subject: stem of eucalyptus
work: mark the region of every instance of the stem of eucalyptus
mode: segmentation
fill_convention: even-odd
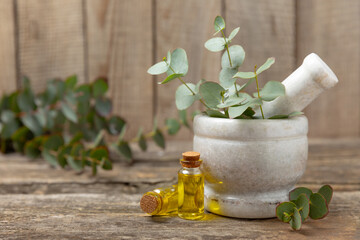
[[[228,56],[230,66],[232,69],[232,63],[229,51],[228,43],[227,43],[225,34],[224,33],[222,29],[221,32],[225,42],[225,45]],[[236,84],[236,81],[234,84],[236,95],[239,96]]]
[[[257,86],[258,98],[260,98],[259,87],[257,76],[256,71],[257,66],[255,65],[254,69],[256,84]],[[260,104],[261,115],[262,113],[262,119],[265,119],[262,107]]]

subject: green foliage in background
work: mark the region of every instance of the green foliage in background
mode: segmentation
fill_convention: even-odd
[[[262,89],[259,88],[258,77],[261,73],[270,68],[275,61],[275,58],[270,58],[262,65],[258,69],[255,65],[254,71],[248,72],[239,71],[239,67],[243,64],[245,57],[245,52],[241,45],[234,45],[230,46],[231,42],[240,31],[240,27],[233,29],[227,38],[224,32],[226,25],[224,19],[220,16],[216,16],[214,23],[215,35],[221,32],[221,37],[214,37],[205,42],[205,48],[212,52],[217,52],[224,51],[221,60],[221,65],[222,69],[219,74],[219,83],[208,81],[202,79],[196,84],[190,83],[186,83],[184,79],[188,71],[188,64],[187,55],[184,49],[178,48],[172,52],[168,52],[161,62],[157,63],[148,69],[148,74],[157,75],[166,73],[167,77],[158,84],[166,84],[176,79],[182,83],[175,92],[176,107],[180,110],[184,110],[190,107],[194,102],[198,100],[204,105],[206,109],[204,113],[211,117],[226,118],[255,119],[256,106],[260,109],[263,120],[264,116],[262,108],[263,102],[272,101],[278,97],[285,95],[285,88],[282,83],[274,81],[268,81]],[[244,92],[245,88],[256,82],[257,92],[250,94]],[[278,115],[270,117],[270,119],[275,119],[292,117],[301,114],[301,112],[295,112],[288,115]]]
[[[19,152],[31,158],[43,157],[52,166],[69,167],[77,171],[82,171],[87,165],[95,176],[99,167],[105,170],[112,170],[112,164],[109,152],[116,152],[120,158],[130,162],[133,158],[129,142],[136,142],[144,152],[147,148],[147,140],[151,137],[159,147],[165,148],[164,131],[172,135],[177,133],[182,125],[188,127],[186,112],[182,110],[179,114],[179,119],[167,119],[165,127],[161,128],[157,126],[157,120],[149,133],[144,133],[141,128],[136,137],[129,140],[125,139],[127,124],[123,118],[112,113],[112,101],[106,95],[108,88],[107,79],[99,78],[92,83],[77,85],[77,76],[70,76],[64,81],[56,79],[48,81],[44,91],[36,94],[32,90],[29,79],[23,78],[22,89],[6,95],[2,96],[0,103],[0,149],[2,153]],[[113,142],[107,141],[106,135],[117,136],[117,140]]]
[[[319,189],[317,193],[313,193],[310,189],[303,187],[299,187],[292,190],[289,194],[289,202],[284,202],[278,205],[276,209],[276,214],[279,220],[289,224],[295,230],[299,230],[301,226],[305,221],[308,217],[315,220],[325,218],[329,211],[329,205],[332,198],[333,192],[333,188],[329,185],[324,185]]]

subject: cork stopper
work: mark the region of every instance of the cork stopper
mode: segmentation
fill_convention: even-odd
[[[149,214],[153,213],[157,208],[159,204],[156,197],[152,195],[145,194],[141,199],[140,202],[140,206],[143,211]]]
[[[200,161],[200,153],[192,151],[188,151],[183,153],[182,154],[183,159],[180,160],[180,164],[181,163],[183,167],[192,168],[199,167],[201,165],[202,161],[201,159]]]

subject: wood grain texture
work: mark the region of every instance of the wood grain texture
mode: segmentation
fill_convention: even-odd
[[[0,86],[0,94],[7,93],[16,89],[17,85],[16,67],[15,34],[14,9],[13,10],[14,5],[12,0],[5,0],[0,2],[0,23],[0,67],[1,71]]]
[[[0,238],[5,239],[118,239],[315,239],[319,240],[340,239],[359,239],[360,213],[359,204],[353,204],[360,201],[360,191],[352,192],[335,192],[330,208],[330,212],[326,218],[317,221],[307,220],[300,231],[293,231],[288,224],[283,223],[276,219],[249,220],[243,219],[227,218],[207,213],[204,219],[195,222],[181,219],[175,216],[155,217],[148,216],[142,212],[139,206],[140,194],[131,195],[118,193],[109,194],[62,194],[40,195],[1,195],[0,202],[1,219],[0,224]]]
[[[34,85],[34,89],[39,91],[44,87],[48,79],[57,78],[65,78],[70,75],[77,74],[80,83],[84,81],[84,38],[83,27],[82,4],[82,0],[47,1],[37,0],[17,0],[17,11],[19,27],[19,45],[20,67],[20,75],[26,75],[31,79]]]
[[[309,117],[309,136],[314,137],[359,137],[360,133],[360,71],[359,67],[360,63],[360,2],[357,0],[341,1],[333,0],[306,0],[304,1],[298,1],[297,13],[298,17],[297,44],[298,65],[300,65],[304,57],[311,52],[315,52],[333,69],[339,80],[339,84],[332,89],[323,94],[304,111]]]
[[[87,27],[88,31],[88,65],[89,77],[91,81],[100,76],[107,76],[109,80],[110,95],[114,103],[114,112],[123,115],[129,123],[129,135],[134,137],[139,127],[142,126],[147,130],[151,130],[153,115],[153,79],[146,71],[152,64],[152,15],[151,0],[130,0],[114,1],[91,0],[86,2]]]
[[[240,67],[240,71],[254,71],[254,65],[260,66],[270,57],[275,57],[276,61],[274,65],[268,70],[260,75],[259,80],[260,88],[268,81],[272,80],[277,81],[281,81],[291,74],[295,66],[295,1],[283,0],[268,1],[266,0],[255,1],[247,0],[225,0],[225,16],[227,24],[227,28],[226,33],[229,34],[235,28],[240,26],[240,31],[232,43],[241,45],[244,49],[246,53],[244,64]],[[251,90],[256,91],[256,83],[248,88],[251,93]],[[239,83],[244,84],[240,80]]]
[[[188,82],[196,83],[203,78],[209,81],[214,81],[218,82],[218,77],[220,69],[220,54],[210,52],[204,48],[204,43],[213,36],[214,31],[213,24],[214,18],[221,13],[221,1],[215,0],[156,0],[156,62],[160,61],[166,54],[168,50],[172,51],[177,48],[182,48],[186,50],[189,63],[189,71],[184,80]],[[157,86],[157,115],[160,123],[163,123],[165,118],[173,117],[177,117],[177,109],[175,103],[175,93],[177,88],[181,84],[179,80],[175,80],[167,84]],[[175,139],[192,139],[192,133],[184,128],[176,135]],[[196,102],[188,111],[189,115],[193,111],[201,108],[200,102]],[[161,81],[165,78],[165,74],[155,79]]]

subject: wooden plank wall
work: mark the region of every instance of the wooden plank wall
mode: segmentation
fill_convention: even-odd
[[[159,86],[155,83],[162,78],[149,76],[145,70],[154,63],[160,61],[167,51],[180,47],[187,50],[190,66],[187,81],[196,82],[203,78],[217,82],[220,67],[220,54],[209,53],[203,46],[205,41],[212,37],[213,29],[212,23],[215,16],[220,14],[224,16],[227,22],[227,35],[234,27],[241,26],[240,33],[234,42],[243,46],[246,52],[246,58],[242,70],[252,70],[255,64],[260,65],[270,56],[276,57],[276,64],[260,78],[261,84],[269,80],[282,80],[294,70],[308,53],[316,52],[333,68],[341,83],[335,88],[322,96],[305,111],[310,120],[310,137],[360,137],[360,2],[356,0],[276,0],[272,1],[262,0],[255,1],[247,0],[53,0],[49,1],[35,0],[1,0],[0,5],[0,68],[1,72],[0,93],[8,92],[21,86],[19,78],[24,75],[30,76],[38,91],[43,88],[47,79],[77,74],[81,82],[91,82],[98,76],[107,76],[110,84],[110,95],[114,100],[114,111],[124,116],[130,124],[129,137],[135,134],[139,126],[143,126],[147,131],[151,129],[153,119],[156,115],[161,124],[166,117],[175,117],[177,113],[174,100],[175,91],[179,83],[174,82],[167,85]],[[184,130],[174,138],[181,139],[190,139],[193,134]]]

